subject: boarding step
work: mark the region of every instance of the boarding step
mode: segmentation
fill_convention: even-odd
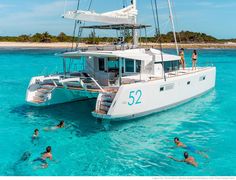
[[[46,101],[47,100],[39,97],[34,96],[32,102],[42,103]]]
[[[97,113],[103,114],[107,114],[111,106],[113,101],[116,94],[114,93],[106,93],[102,94],[100,101],[99,108],[97,109]]]
[[[41,88],[44,89],[52,90],[52,89],[56,87],[52,85],[42,85]]]
[[[44,98],[45,98],[49,95],[46,93],[45,93],[35,92],[35,97]]]

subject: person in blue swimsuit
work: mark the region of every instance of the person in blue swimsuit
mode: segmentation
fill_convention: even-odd
[[[186,145],[180,141],[178,137],[175,137],[174,140],[175,145],[176,143],[176,147],[180,147],[188,150],[192,152],[200,155],[206,158],[208,158],[208,155],[203,152],[198,150],[194,147],[189,145]]]
[[[51,146],[49,146],[47,147],[45,152],[41,153],[41,157],[34,159],[33,162],[39,161],[40,163],[41,161],[41,168],[47,168],[48,167],[48,163],[47,163],[46,159],[48,159],[52,160],[52,150]]]

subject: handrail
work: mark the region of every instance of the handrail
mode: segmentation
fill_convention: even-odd
[[[97,82],[94,78],[90,77],[94,82],[101,90],[102,92],[106,92],[104,90]]]

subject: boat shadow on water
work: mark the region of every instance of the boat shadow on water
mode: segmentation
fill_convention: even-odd
[[[24,118],[22,123],[29,124],[33,124],[37,127],[48,127],[56,125],[59,121],[64,120],[66,124],[67,129],[72,131],[78,136],[85,136],[91,133],[96,133],[105,129],[102,124],[97,122],[95,118],[91,114],[95,107],[95,99],[90,99],[92,100],[82,101],[73,102],[43,107],[35,107],[25,104],[10,109],[10,113],[15,114]]]

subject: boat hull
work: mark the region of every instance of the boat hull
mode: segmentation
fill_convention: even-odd
[[[113,121],[117,121],[126,120],[137,118],[168,109],[172,108],[189,101],[201,95],[206,93],[215,87],[216,69],[215,67],[208,67],[193,73],[167,78],[165,82],[162,78],[162,80],[156,80],[150,81],[143,83],[138,83],[126,85],[122,85],[117,93],[109,110],[107,114],[100,114],[92,111],[92,115],[97,118],[106,119]]]

